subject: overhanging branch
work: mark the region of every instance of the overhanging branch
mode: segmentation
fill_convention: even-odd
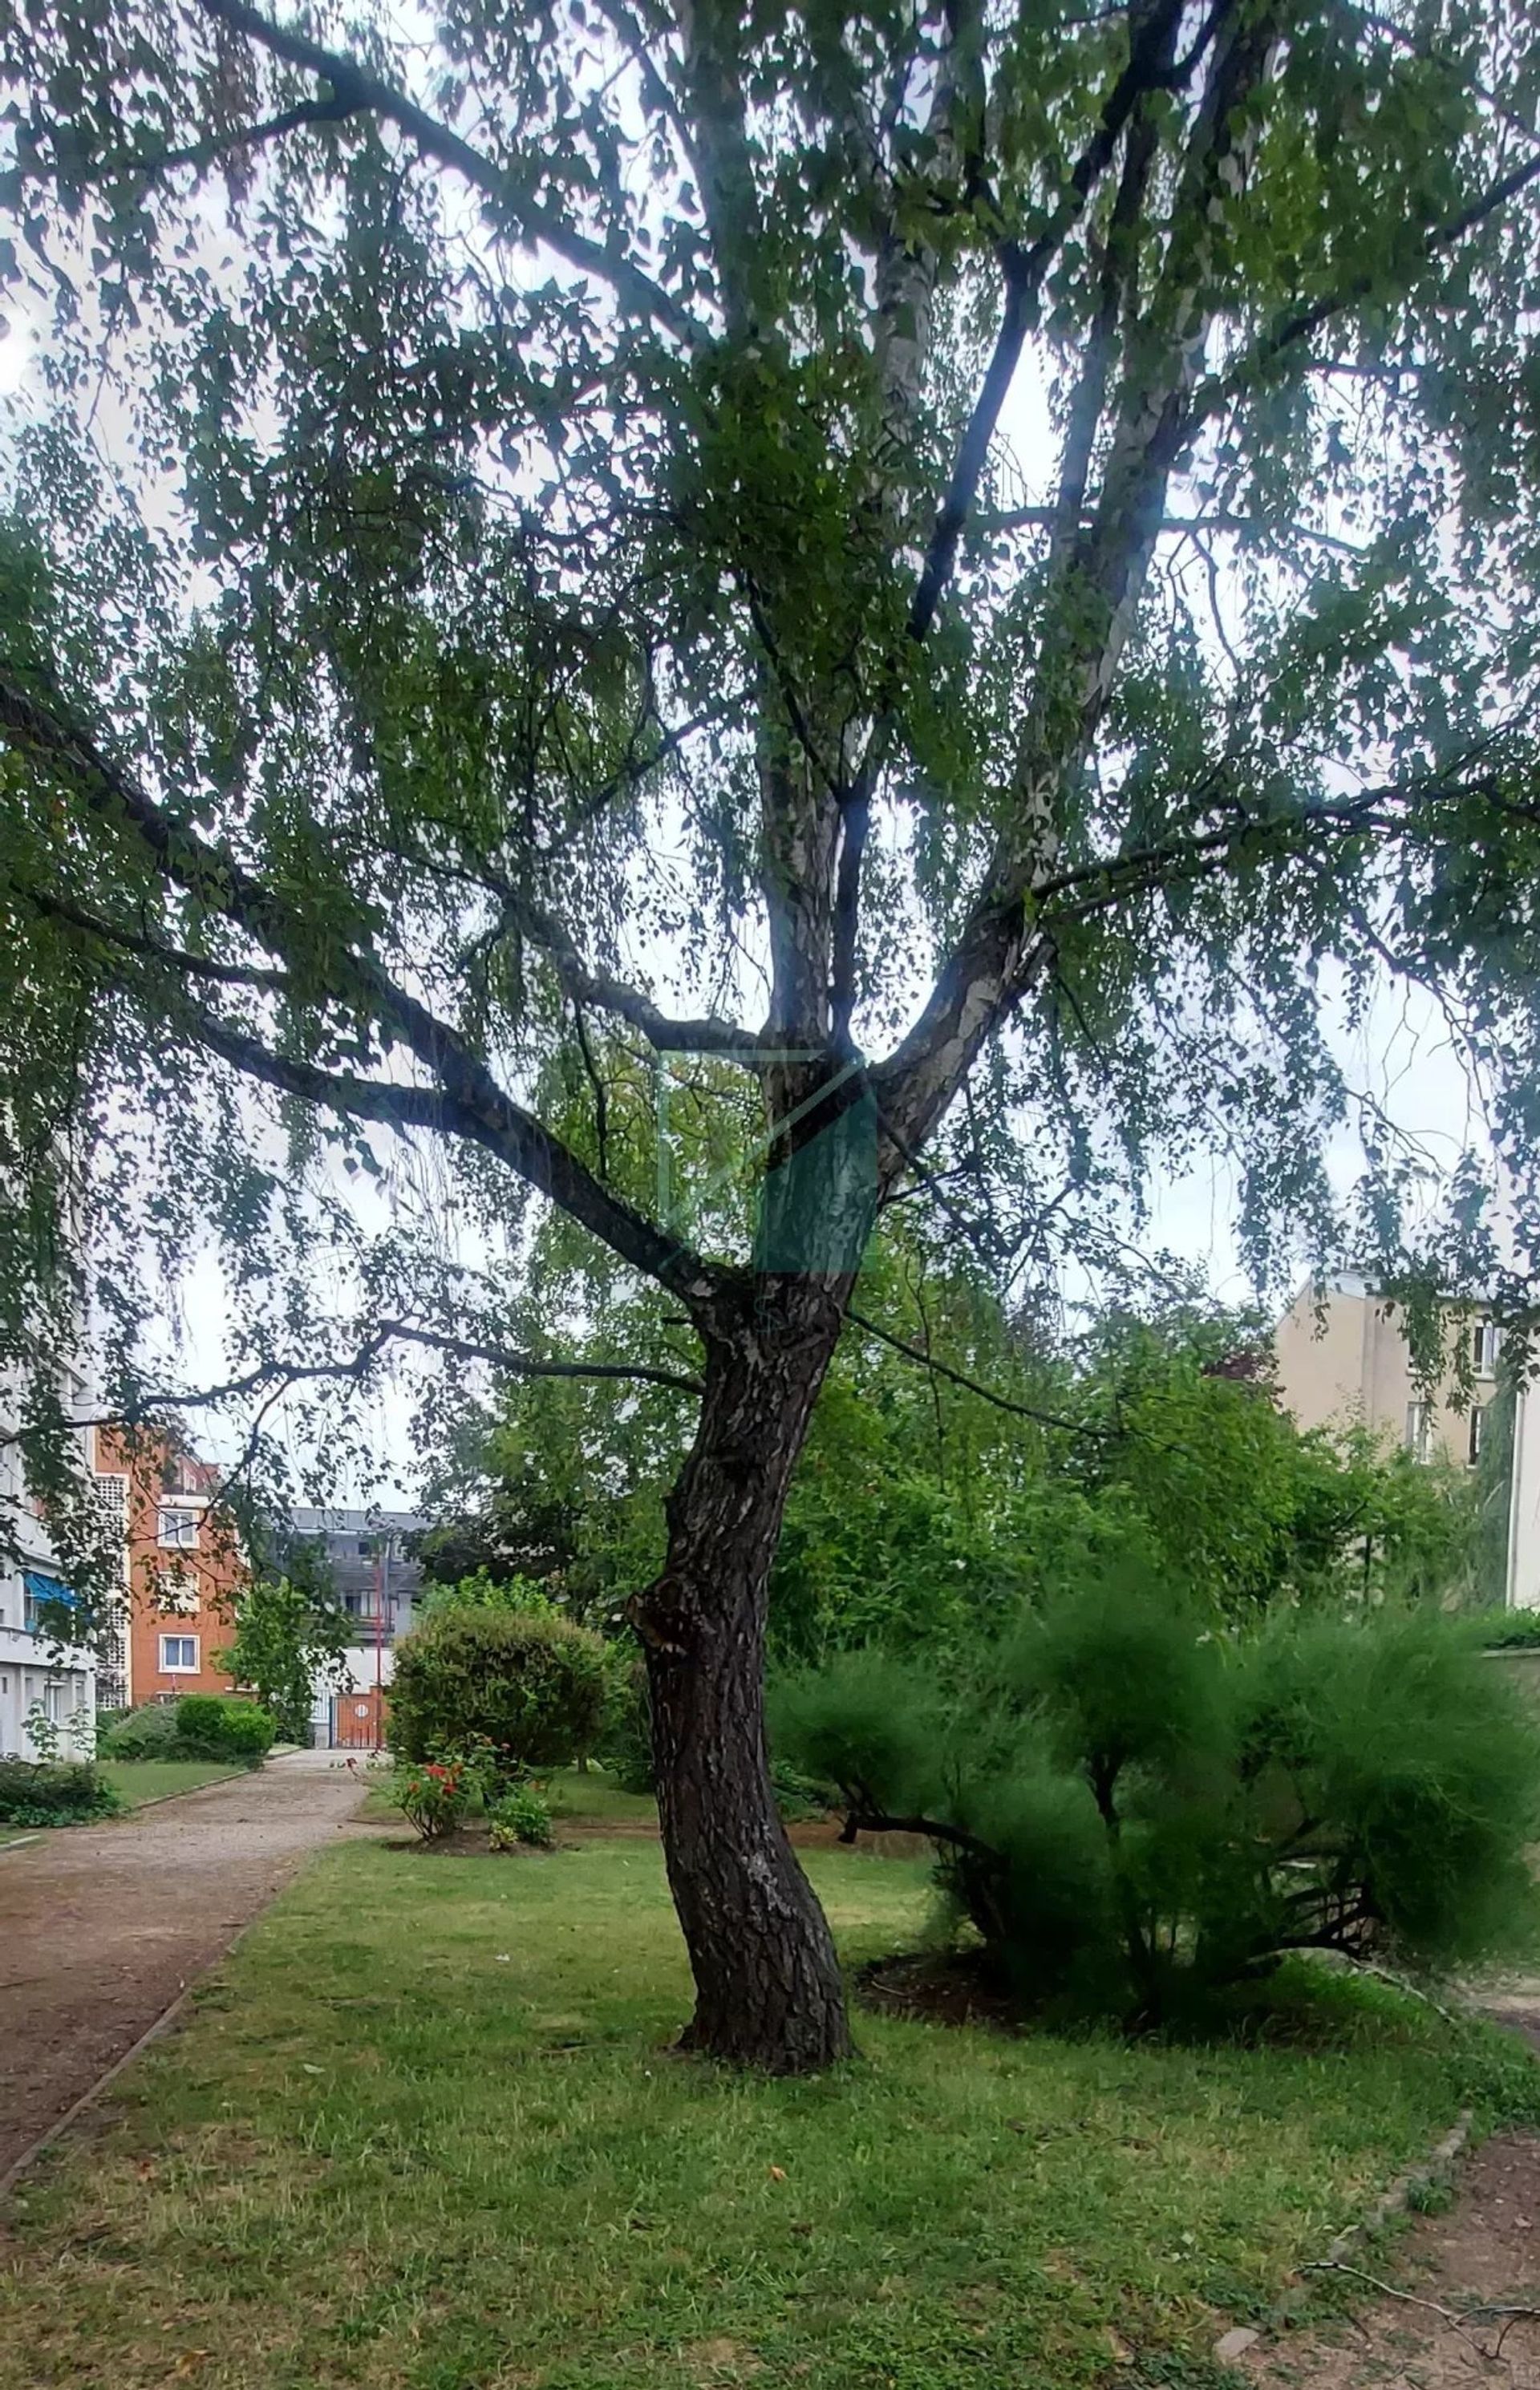
[[[309,955],[295,995],[344,1008],[409,1050],[435,1082],[431,1087],[410,1086],[334,1072],[303,1058],[286,1054],[189,999],[180,1011],[183,1028],[235,1067],[287,1094],[399,1128],[417,1125],[477,1143],[557,1203],[634,1266],[671,1288],[687,1304],[706,1299],[712,1286],[708,1266],[604,1185],[537,1117],[514,1101],[462,1034],[397,984],[375,959],[340,941],[327,956],[323,974]],[[170,815],[98,749],[89,735],[43,708],[24,690],[0,677],[0,732],[13,747],[47,762],[79,786],[93,812],[137,834],[160,875],[287,962],[303,943],[303,925],[289,900]]]
[[[392,1344],[409,1343],[461,1360],[483,1362],[511,1378],[647,1383],[699,1398],[703,1383],[695,1376],[642,1364],[571,1361],[540,1358],[487,1340],[462,1336],[396,1319],[380,1321],[351,1355],[307,1364],[272,1358],[220,1384],[194,1390],[147,1389],[114,1411],[68,1420],[71,1429],[119,1427],[134,1430],[152,1424],[165,1411],[212,1408],[258,1394],[283,1393],[304,1382],[365,1378]],[[53,1432],[23,1424],[0,1433],[0,1448],[25,1444],[29,1436]]]
[[[285,62],[325,80],[349,112],[368,112],[393,123],[428,157],[457,173],[490,201],[499,220],[532,241],[543,243],[574,268],[609,287],[630,312],[655,322],[689,348],[700,347],[708,338],[702,327],[658,283],[623,252],[589,238],[524,190],[490,158],[358,62],[290,28],[279,26],[241,0],[195,0],[205,15],[242,34]]]

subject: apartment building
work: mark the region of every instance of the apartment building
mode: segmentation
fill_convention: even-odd
[[[413,1512],[385,1510],[299,1508],[290,1522],[294,1536],[322,1544],[338,1600],[354,1625],[355,1637],[342,1657],[348,1684],[317,1683],[312,1719],[313,1738],[317,1744],[347,1749],[378,1749],[382,1743],[395,1639],[409,1628],[423,1571],[411,1552],[411,1540],[426,1523]]]
[[[1357,1421],[1425,1461],[1436,1457],[1472,1470],[1482,1458],[1499,1385],[1500,1328],[1479,1313],[1468,1322],[1471,1380],[1468,1399],[1457,1407],[1454,1369],[1431,1393],[1417,1383],[1401,1320],[1363,1279],[1343,1277],[1323,1291],[1307,1284],[1281,1317],[1273,1335],[1276,1379],[1280,1399],[1304,1430]],[[1516,1394],[1508,1503],[1508,1544],[1505,1599],[1508,1607],[1540,1607],[1540,1403],[1533,1387],[1521,1387]]]
[[[0,1379],[0,1519],[16,1564],[0,1564],[0,1755],[43,1756],[32,1728],[41,1719],[45,1742],[51,1744],[57,1732],[60,1755],[85,1755],[91,1747],[97,1697],[96,1655],[91,1649],[65,1640],[71,1597],[36,1505],[27,1490],[19,1433],[21,1406],[16,1387]]]
[[[1325,1291],[1324,1307],[1314,1287],[1303,1288],[1277,1324],[1274,1336],[1276,1375],[1281,1399],[1305,1431],[1354,1419],[1426,1460],[1439,1455],[1459,1465],[1473,1465],[1481,1456],[1488,1412],[1496,1394],[1499,1333],[1494,1321],[1480,1317],[1470,1323],[1473,1389],[1469,1406],[1456,1409],[1453,1370],[1430,1398],[1418,1384],[1401,1322],[1362,1279],[1342,1278]]]
[[[189,1693],[228,1693],[234,1680],[216,1660],[233,1634],[235,1600],[250,1573],[234,1525],[218,1504],[219,1474],[173,1437],[102,1428],[95,1433],[93,1461],[102,1496],[121,1523],[124,1561],[124,1603],[120,1671],[112,1671],[115,1706],[132,1706]]]

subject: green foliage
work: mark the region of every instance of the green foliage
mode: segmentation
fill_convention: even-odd
[[[555,1841],[551,1805],[544,1792],[532,1782],[514,1785],[488,1810],[489,1844],[494,1852],[522,1846],[550,1848]]]
[[[419,1762],[398,1761],[389,1786],[390,1796],[424,1842],[446,1839],[463,1824],[478,1791],[476,1769],[460,1754],[449,1753]]]
[[[771,1787],[777,1812],[784,1822],[792,1823],[821,1818],[826,1815],[830,1804],[831,1787],[828,1780],[814,1778],[783,1760],[773,1760],[770,1771]]]
[[[568,1621],[485,1604],[454,1605],[430,1615],[396,1646],[389,1726],[391,1747],[404,1759],[421,1761],[481,1736],[505,1753],[510,1771],[562,1766],[592,1746],[601,1720],[606,1687],[604,1647],[597,1635]]]
[[[122,1715],[98,1731],[97,1747],[100,1757],[127,1760],[212,1759],[253,1766],[259,1764],[277,1736],[273,1715],[256,1703],[234,1697],[188,1694],[173,1703],[151,1703]]]
[[[169,1754],[238,1761],[253,1767],[259,1764],[276,1738],[276,1720],[256,1703],[233,1697],[188,1694],[175,1703],[176,1733],[174,1750]]]
[[[640,1795],[655,1791],[650,1709],[646,1666],[629,1639],[611,1643],[607,1649],[605,1698],[594,1754],[625,1792]]]
[[[178,1703],[151,1702],[134,1709],[118,1713],[109,1719],[97,1719],[97,1753],[99,1757],[130,1760],[165,1759],[188,1755],[179,1742]]]
[[[1265,1974],[1287,1950],[1315,1947],[1436,1968],[1524,1946],[1536,1924],[1526,1852],[1540,1815],[1540,1726],[1455,1622],[1422,1610],[1343,1616],[1279,1612],[1251,1636],[1219,1634],[1175,1587],[1124,1572],[1062,1597],[983,1650],[949,1690],[915,1660],[851,1652],[788,1682],[773,1705],[777,1750],[841,1786],[852,1814],[864,1822],[918,1824],[937,1841],[940,1878],[1023,2002],[1147,2023],[1203,2008],[1225,1987]]]
[[[1522,1649],[1540,1647],[1540,1610],[1504,1609],[1469,1613],[1471,1630],[1484,1649]]]
[[[217,1664],[241,1684],[252,1687],[259,1703],[273,1716],[279,1738],[304,1745],[310,1739],[312,1710],[317,1682],[340,1684],[346,1678],[343,1656],[353,1630],[336,1598],[303,1581],[281,1575],[258,1574],[236,1597],[234,1642],[215,1655]]]
[[[537,1581],[519,1575],[496,1576],[484,1568],[455,1580],[429,1583],[414,1606],[414,1617],[418,1623],[454,1610],[475,1609],[545,1619],[559,1618],[561,1611]]]
[[[42,1827],[83,1823],[115,1815],[122,1805],[116,1794],[89,1763],[31,1762],[11,1756],[0,1758],[0,1824],[22,1827]]]
[[[1475,1523],[1465,1472],[1420,1463],[1401,1448],[1387,1451],[1364,1429],[1301,1431],[1274,1397],[1264,1327],[1255,1317],[1179,1307],[1153,1319],[1115,1311],[1086,1338],[1079,1356],[1087,1437],[1072,1466],[1101,1516],[1124,1517],[1154,1566],[1175,1574],[1220,1614],[1238,1619],[1277,1600],[1443,1597],[1464,1584],[1471,1565]]]
[[[1037,1417],[1012,1414],[853,1326],[830,1367],[788,1501],[771,1581],[770,1643],[784,1663],[871,1644],[945,1652],[1116,1561],[1178,1574],[1218,1619],[1254,1616],[1272,1604],[1457,1596],[1471,1579],[1476,1523],[1467,1473],[1420,1464],[1358,1430],[1302,1433],[1274,1397],[1257,1317],[1180,1304],[1149,1318],[1119,1312],[1071,1343],[1011,1320],[974,1267],[932,1254],[902,1218],[874,1240],[859,1303],[912,1342],[921,1332],[905,1291],[919,1286],[926,1330],[937,1358]],[[610,1619],[661,1556],[662,1495],[682,1446],[664,1441],[647,1480],[627,1389],[585,1388],[580,1415],[520,1385],[479,1450],[489,1490],[482,1517],[524,1515],[531,1476],[498,1477],[511,1451],[533,1471],[536,1420],[573,1430],[551,1447],[552,1484],[583,1488],[566,1510],[566,1559],[539,1582],[554,1597]],[[576,1268],[562,1282],[583,1307],[595,1291],[589,1272]]]

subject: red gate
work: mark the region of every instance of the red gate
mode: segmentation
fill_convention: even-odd
[[[332,1748],[374,1751],[383,1747],[385,1697],[379,1688],[334,1695],[331,1706],[331,1744]]]

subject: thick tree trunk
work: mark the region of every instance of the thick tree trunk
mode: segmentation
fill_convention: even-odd
[[[790,1849],[770,1790],[762,1699],[767,1585],[786,1495],[839,1326],[839,1306],[827,1287],[760,1279],[760,1303],[709,1345],[705,1393],[696,1441],[668,1503],[669,1540],[664,1572],[635,1606],[635,1622],[647,1651],[660,1807],[668,1873],[694,1973],[698,2002],[685,2046],[720,2059],[776,2073],[813,2072],[849,2053],[850,2039],[840,1972],[827,1921]]]

